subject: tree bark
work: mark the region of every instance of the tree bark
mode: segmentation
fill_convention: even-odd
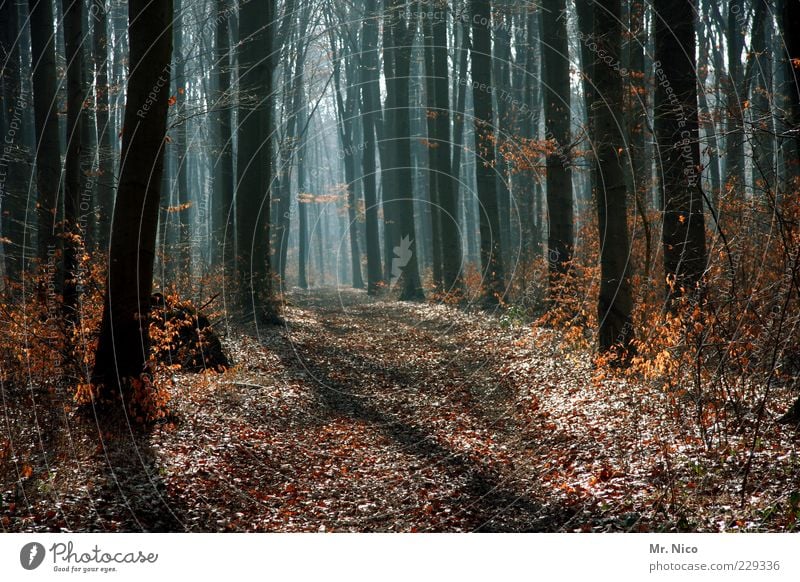
[[[604,61],[595,58],[593,73],[596,90],[603,100],[595,109],[593,135],[597,155],[596,200],[599,230],[601,277],[598,302],[599,348],[601,353],[616,352],[623,357],[631,351],[633,336],[632,313],[633,305],[630,278],[630,250],[627,219],[627,193],[625,169],[625,139],[618,122],[623,118],[623,80],[619,73]],[[599,0],[594,11],[595,40],[599,50],[610,56],[613,62],[620,62],[622,51],[621,0]]]
[[[0,3],[0,67],[3,71],[2,82],[0,121],[0,135],[4,136],[4,140],[0,147],[0,213],[2,213],[2,229],[5,275],[11,282],[19,282],[24,266],[22,262],[24,254],[25,240],[25,212],[23,162],[22,154],[25,143],[25,112],[28,107],[27,100],[22,92],[20,52],[19,48],[21,35],[17,7],[14,3],[8,1]]]
[[[495,142],[493,128],[491,61],[491,6],[489,0],[471,0],[472,39],[471,56],[473,88],[473,103],[475,119],[476,157],[476,177],[478,197],[481,207],[479,222],[480,230],[482,275],[482,301],[490,306],[501,302],[505,292],[497,192],[494,169],[495,155]]]
[[[130,67],[122,142],[122,166],[113,217],[103,317],[92,381],[109,389],[118,386],[121,379],[137,377],[144,372],[149,350],[148,316],[150,309],[158,216],[161,193],[161,179],[170,82],[170,63],[172,48],[172,1],[129,0]]]
[[[667,281],[667,295],[670,303],[683,294],[696,295],[706,267],[706,259],[703,200],[699,176],[700,171],[699,158],[694,22],[695,14],[694,0],[656,0],[654,4],[655,14],[655,52],[656,64],[655,125],[662,193],[664,203],[662,236],[665,274]]]
[[[263,4],[252,2],[243,3],[240,12],[240,37],[238,58],[240,98],[237,164],[236,212],[237,216],[237,251],[239,278],[239,296],[245,316],[268,323],[277,323],[279,319],[274,297],[269,238],[272,134],[271,104],[273,63],[272,34],[273,0],[268,0],[266,10]]]
[[[381,254],[378,221],[378,208],[376,184],[376,127],[380,113],[379,88],[378,37],[378,18],[376,0],[366,0],[362,36],[361,73],[361,98],[362,130],[364,142],[364,149],[362,157],[362,187],[365,203],[367,270],[367,290],[369,294],[376,294],[380,287],[382,276]]]
[[[233,193],[234,189],[233,176],[232,132],[231,81],[231,68],[232,64],[229,19],[233,17],[229,0],[216,0],[216,21],[215,86],[216,96],[218,153],[215,165],[213,216],[214,221],[212,243],[213,247],[212,264],[225,266],[227,254],[232,253],[234,244],[233,211]]]
[[[95,97],[98,140],[97,159],[98,176],[97,187],[97,247],[103,251],[107,250],[113,209],[113,155],[114,127],[110,120],[110,108],[108,68],[109,56],[107,26],[107,13],[105,7],[105,0],[93,0],[92,6],[95,11],[92,21],[94,22],[93,53],[95,80]]]
[[[569,65],[566,24],[566,0],[545,0],[542,5],[542,45],[545,87],[545,136],[551,145],[546,159],[547,207],[549,218],[548,249],[548,262],[551,285],[555,283],[559,276],[566,273],[571,260],[574,246],[572,175],[569,149],[570,135],[570,98]]]
[[[390,203],[395,207],[391,214],[398,220],[390,244],[394,255],[391,259],[390,276],[390,285],[393,280],[401,283],[400,300],[414,301],[424,299],[419,272],[414,212],[411,164],[411,146],[409,100],[409,85],[410,65],[413,31],[409,24],[404,5],[400,0],[386,0],[389,5],[388,25],[391,29],[392,43],[384,50],[392,52],[391,59],[394,64],[394,76],[391,84],[394,95],[393,100],[395,107],[393,130],[391,137],[394,151],[392,173],[385,179],[396,180],[397,187],[407,189],[396,193],[397,197]],[[389,89],[389,80],[387,80],[387,93]]]
[[[36,137],[36,165],[38,196],[37,205],[37,224],[38,256],[41,262],[45,260],[49,251],[54,251],[57,245],[55,228],[59,190],[61,164],[60,141],[56,101],[56,76],[53,19],[53,6],[51,0],[29,0],[32,58],[34,110]]]
[[[63,307],[66,318],[73,323],[77,321],[80,290],[79,282],[78,264],[87,228],[86,220],[80,219],[80,207],[85,196],[84,187],[85,176],[82,166],[83,147],[84,102],[86,95],[83,78],[84,59],[81,45],[83,33],[83,0],[63,0],[65,52],[67,67],[67,145],[65,165],[64,220],[64,256],[62,273],[63,281]]]

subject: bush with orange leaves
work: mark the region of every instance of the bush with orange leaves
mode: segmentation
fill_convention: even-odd
[[[800,199],[786,196],[776,208],[766,196],[749,198],[730,195],[719,200],[719,224],[715,229],[713,219],[707,229],[709,260],[706,272],[698,289],[681,290],[681,297],[668,307],[665,301],[667,287],[671,282],[662,278],[659,252],[655,256],[651,276],[645,276],[643,235],[634,236],[632,248],[633,287],[636,298],[634,316],[637,352],[625,374],[667,390],[671,394],[675,415],[690,415],[707,446],[713,446],[715,438],[725,439],[724,431],[749,427],[758,432],[769,414],[778,412],[787,406],[786,399],[800,379],[800,305],[798,299],[800,276],[800,232],[797,228],[800,211]],[[609,374],[609,358],[597,358],[599,375]]]
[[[70,318],[65,317],[59,274],[56,268],[62,251],[56,250],[45,261],[24,272],[20,281],[5,280],[3,298],[0,304],[0,325],[3,329],[0,340],[0,378],[8,389],[21,389],[33,385],[55,390],[85,384],[91,375],[102,310],[103,267],[84,253],[80,256],[76,273],[79,296],[76,313]]]
[[[661,218],[658,212],[637,210],[628,221],[631,235],[630,274],[635,303],[633,315],[636,354],[621,368],[614,354],[594,357],[598,380],[618,373],[667,392],[675,408],[674,413],[694,423],[708,447],[714,443],[709,428],[724,425],[731,429],[745,425],[758,429],[769,413],[787,407],[786,396],[800,384],[800,219],[800,198],[785,196],[776,209],[766,197],[746,198],[729,195],[719,200],[717,228],[711,215],[707,221],[708,266],[699,289],[685,290],[670,306],[665,302],[669,283],[663,275],[660,241],[653,238]],[[563,340],[573,347],[593,348],[596,341],[599,276],[599,248],[596,216],[592,207],[581,212],[575,252],[566,273],[548,280],[548,263],[540,256],[518,268],[512,281],[511,302],[524,306],[533,324],[561,330]]]
[[[103,308],[104,262],[85,253],[81,254],[76,274],[79,291],[78,312],[72,317],[66,317],[58,271],[61,254],[57,249],[44,261],[25,271],[19,281],[5,280],[3,298],[0,302],[0,325],[3,329],[0,339],[0,379],[4,389],[21,391],[31,387],[40,387],[60,394],[80,407],[98,403],[99,389],[91,380]],[[170,360],[166,355],[182,354],[185,349],[180,343],[180,333],[187,325],[186,320],[165,326],[163,321],[151,321],[149,327],[151,338],[151,353],[146,372],[137,378],[123,378],[119,388],[110,392],[123,400],[129,417],[143,423],[153,422],[168,415],[169,393],[154,379],[181,368],[180,364]],[[190,291],[200,293],[214,284],[214,275],[186,286]],[[171,301],[184,307],[187,313],[198,312],[191,300],[182,300],[172,291]],[[207,331],[201,335],[198,344],[202,350],[210,344]],[[195,318],[189,324],[193,331],[197,323]]]

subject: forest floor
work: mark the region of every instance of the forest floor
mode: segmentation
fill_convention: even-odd
[[[653,531],[792,530],[798,515],[800,471],[797,433],[767,422],[755,450],[746,493],[741,492],[742,470],[752,450],[746,434],[712,434],[710,448],[699,438],[689,416],[675,413],[674,397],[657,388],[616,379],[594,379],[591,354],[564,347],[556,332],[524,326],[503,326],[498,318],[440,305],[379,301],[349,289],[290,293],[285,327],[263,328],[254,333],[229,332],[224,342],[236,365],[222,374],[178,374],[170,381],[174,419],[142,432],[120,423],[113,428],[73,409],[57,392],[3,392],[0,520],[4,531]]]

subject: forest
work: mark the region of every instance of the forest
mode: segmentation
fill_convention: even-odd
[[[800,525],[800,0],[0,0],[0,532],[790,532]]]

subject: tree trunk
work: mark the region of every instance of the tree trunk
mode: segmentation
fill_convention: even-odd
[[[471,0],[472,39],[471,54],[476,148],[476,177],[478,197],[481,207],[479,222],[480,228],[482,279],[482,299],[486,304],[493,305],[501,301],[505,293],[497,193],[494,171],[495,143],[493,128],[491,61],[491,6],[489,0]]]
[[[728,123],[726,141],[726,186],[731,192],[740,197],[744,196],[744,177],[745,173],[744,150],[744,112],[743,103],[746,98],[742,93],[743,85],[743,78],[741,68],[741,57],[744,39],[741,23],[746,20],[743,0],[729,0],[728,7],[726,43],[727,41],[728,73],[726,88]]]
[[[237,216],[237,249],[240,301],[246,316],[268,323],[278,323],[277,306],[274,299],[269,237],[272,134],[271,104],[273,63],[272,34],[273,1],[269,0],[266,10],[263,4],[248,2],[242,5],[240,12],[239,72],[240,106],[238,118],[240,126],[238,133],[236,210]]]
[[[93,39],[93,54],[95,77],[95,97],[98,140],[97,159],[98,176],[97,185],[97,246],[103,252],[107,250],[113,209],[113,155],[114,129],[109,117],[110,107],[108,68],[109,56],[107,26],[107,13],[105,7],[105,0],[93,0],[92,7],[95,11],[92,20],[94,24]]]
[[[446,292],[458,291],[462,286],[461,271],[462,255],[460,235],[458,224],[458,177],[453,171],[451,161],[450,118],[451,120],[449,89],[450,82],[447,49],[447,27],[446,18],[443,12],[437,10],[437,17],[433,22],[433,64],[435,77],[434,88],[434,105],[436,114],[434,126],[435,136],[438,145],[435,149],[435,170],[437,177],[438,197],[441,208],[440,218],[442,245],[441,251],[443,284]]]
[[[427,157],[429,201],[427,212],[430,216],[430,244],[432,252],[432,271],[434,287],[438,291],[443,290],[442,267],[442,240],[441,229],[442,213],[439,196],[439,178],[436,155],[437,149],[441,147],[437,133],[436,118],[448,113],[437,111],[435,101],[435,90],[436,74],[434,64],[432,18],[435,6],[431,3],[427,3],[428,14],[422,19],[423,37],[425,96],[425,117],[427,134],[426,151]],[[445,138],[445,143],[449,143],[449,127]]]
[[[631,351],[633,338],[632,313],[633,306],[630,279],[630,250],[627,219],[627,194],[625,170],[625,137],[620,131],[619,120],[623,118],[623,81],[618,72],[604,61],[594,57],[593,76],[597,93],[603,96],[603,102],[597,106],[594,113],[593,140],[597,154],[596,200],[599,230],[601,277],[598,303],[599,349],[601,353],[616,352],[623,356]],[[602,0],[597,2],[594,14],[595,41],[600,55],[603,50],[614,62],[620,62],[622,29],[620,0]]]
[[[173,14],[171,1],[129,0],[130,66],[122,141],[122,166],[113,217],[103,317],[94,370],[93,381],[110,389],[117,386],[122,378],[136,378],[143,373],[149,350],[148,316],[150,308],[163,160],[170,81],[170,63],[172,47],[171,31]]]
[[[390,5],[389,14],[392,43],[384,49],[393,53],[391,58],[394,64],[394,76],[392,84],[394,95],[393,102],[396,108],[394,118],[393,131],[391,136],[394,152],[394,166],[388,179],[395,180],[399,188],[404,188],[391,203],[395,210],[391,213],[397,220],[394,236],[390,243],[394,255],[391,259],[390,284],[398,282],[402,283],[400,300],[414,301],[424,299],[419,272],[416,233],[415,229],[411,161],[411,146],[409,100],[409,86],[410,62],[413,34],[405,13],[405,5],[398,0],[386,0]],[[387,92],[390,85],[387,79]]]
[[[63,0],[65,52],[67,67],[67,145],[65,166],[64,219],[64,255],[62,276],[63,280],[63,304],[65,315],[70,322],[77,322],[80,290],[78,264],[83,245],[83,238],[86,234],[86,222],[79,217],[81,204],[86,194],[84,190],[84,172],[82,167],[83,147],[83,125],[85,121],[82,114],[86,95],[83,79],[83,50],[81,46],[83,31],[83,4],[81,0]]]
[[[55,250],[57,241],[55,231],[61,167],[60,155],[60,141],[56,101],[56,76],[53,19],[53,8],[51,0],[29,0],[32,56],[34,110],[37,142],[36,151],[37,186],[38,190],[37,210],[38,218],[37,224],[38,254],[40,261],[44,261],[48,253]]]
[[[230,254],[233,250],[233,193],[234,189],[233,176],[231,87],[231,68],[232,64],[230,42],[229,18],[233,17],[229,0],[216,0],[216,53],[215,57],[216,77],[217,138],[219,142],[218,156],[215,162],[214,200],[212,204],[214,220],[212,244],[214,249],[212,263],[225,266],[226,253]]]
[[[28,104],[22,90],[20,69],[21,65],[19,45],[22,38],[17,8],[13,2],[7,1],[0,4],[0,67],[3,71],[2,80],[0,127],[4,140],[0,147],[0,213],[2,213],[2,231],[5,275],[11,282],[19,282],[24,268],[23,261],[25,242],[25,211],[23,162],[22,154],[24,144],[25,114]]]
[[[754,82],[751,94],[751,106],[748,112],[752,118],[753,144],[754,159],[752,176],[754,196],[759,200],[766,200],[772,205],[776,184],[774,153],[774,139],[775,131],[772,121],[770,98],[773,94],[772,63],[768,50],[773,45],[771,15],[764,17],[769,13],[767,0],[755,0],[757,4],[752,36],[752,50],[748,60],[748,68],[753,67]]]
[[[703,201],[699,177],[699,155],[694,23],[695,9],[693,0],[656,0],[654,4],[655,12],[655,53],[656,63],[655,128],[660,162],[662,198],[664,202],[662,235],[667,293],[670,302],[684,293],[695,295],[706,267],[706,258]]]
[[[382,276],[381,254],[378,221],[378,207],[376,185],[376,126],[380,112],[379,92],[378,31],[376,0],[366,0],[365,11],[362,34],[361,75],[361,98],[362,130],[364,142],[364,150],[362,156],[362,187],[365,203],[367,270],[367,289],[369,294],[375,294],[379,289]]]
[[[545,136],[550,146],[546,160],[547,208],[549,218],[548,251],[548,262],[551,285],[555,283],[559,275],[565,274],[572,257],[574,243],[573,220],[573,198],[569,144],[570,140],[570,97],[569,64],[566,24],[566,0],[545,0],[542,5],[542,45],[545,87]]]
[[[308,186],[307,181],[306,158],[308,154],[308,144],[305,138],[302,142],[298,156],[298,167],[297,171],[298,185],[297,203],[298,207],[298,284],[301,289],[308,289],[307,269],[308,255],[308,219],[307,210],[308,202],[307,198]]]

